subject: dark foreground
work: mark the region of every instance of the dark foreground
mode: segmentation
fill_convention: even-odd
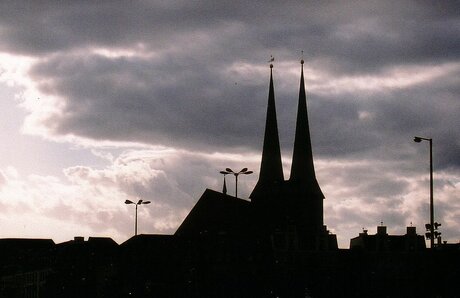
[[[391,252],[387,251],[343,250],[325,251],[304,251],[285,248],[275,248],[271,242],[257,242],[241,239],[234,241],[224,236],[220,238],[187,240],[173,236],[151,235],[139,235],[119,245],[109,238],[91,238],[86,241],[80,238],[56,245],[50,240],[0,239],[1,259],[1,280],[0,297],[219,297],[418,297],[460,297],[460,253],[458,249],[447,249]]]

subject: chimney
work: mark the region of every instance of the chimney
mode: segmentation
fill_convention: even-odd
[[[406,235],[416,235],[416,227],[412,226],[410,226],[406,228]]]
[[[74,238],[74,242],[77,243],[83,243],[84,241],[84,237],[80,236],[75,236]]]
[[[377,229],[377,235],[387,235],[386,226],[378,226]]]

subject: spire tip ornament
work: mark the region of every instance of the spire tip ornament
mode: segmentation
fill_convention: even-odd
[[[274,62],[275,58],[271,55],[270,56],[270,60],[268,62]],[[272,69],[273,68],[273,64],[271,63],[270,64],[270,68]]]

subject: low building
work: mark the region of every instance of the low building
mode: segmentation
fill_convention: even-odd
[[[350,239],[350,249],[354,250],[377,251],[389,251],[393,252],[400,251],[420,251],[426,249],[425,241],[423,235],[417,235],[416,231],[416,227],[407,227],[406,234],[404,235],[389,235],[387,232],[387,227],[382,225],[377,227],[377,233],[374,235],[369,235],[367,230],[365,230],[357,237]]]

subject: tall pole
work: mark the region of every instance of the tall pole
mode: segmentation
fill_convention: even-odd
[[[430,246],[433,250],[434,247],[435,229],[435,228],[434,217],[434,209],[433,188],[433,171],[432,142],[432,138],[428,138],[420,137],[416,136],[415,138],[414,136],[414,142],[420,143],[422,140],[429,141],[430,151],[430,222],[429,224]],[[438,225],[440,224],[435,223]]]
[[[236,199],[238,197],[237,193],[238,187],[238,177],[239,173],[235,173],[234,176],[235,174],[235,182],[236,180],[235,185],[235,195]]]
[[[150,201],[146,201],[140,200],[136,203],[130,200],[125,200],[125,204],[134,204],[135,206],[135,236],[137,236],[138,224],[138,206],[142,204],[148,204],[152,203]]]
[[[135,207],[135,236],[137,236],[137,231],[138,223],[137,225],[138,219],[137,213],[138,209],[138,205],[140,204],[136,204]]]
[[[433,188],[433,168],[432,147],[432,138],[429,139],[430,149],[430,233],[431,235],[430,240],[430,244],[431,248],[434,248],[434,236],[435,238],[434,229],[434,209]]]

